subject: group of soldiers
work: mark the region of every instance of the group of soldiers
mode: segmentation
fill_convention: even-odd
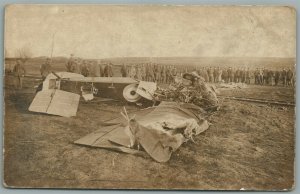
[[[226,68],[216,67],[215,68],[211,67],[203,67],[201,68],[197,68],[197,73],[202,77],[203,77],[206,82],[215,83],[225,82],[226,83],[233,82],[238,83],[238,82],[250,84],[250,81],[251,77],[249,68],[242,68],[234,69],[230,67]]]
[[[285,86],[294,86],[296,81],[295,78],[294,72],[290,69],[292,68],[285,69],[284,67],[282,70],[272,70],[264,68],[258,69],[260,68],[256,68],[256,69],[254,72],[255,84],[260,85],[274,85],[276,86],[280,84],[280,82]]]
[[[176,76],[181,76],[185,73],[195,71],[207,82],[212,83],[218,83],[223,82],[227,83],[231,82],[251,84],[251,80],[254,80],[254,84],[261,85],[278,85],[289,86],[293,86],[295,83],[295,78],[294,73],[291,68],[279,70],[275,70],[264,68],[256,68],[254,71],[249,68],[215,67],[204,67],[184,65],[171,65],[151,63],[144,63],[140,64],[122,64],[120,71],[122,77],[129,77],[144,81],[149,81],[166,84],[170,84],[174,82]],[[71,55],[71,56],[66,65],[67,72],[79,73],[87,77],[114,77],[113,65],[111,62],[101,63],[94,61],[82,60]],[[42,77],[45,78],[51,71],[50,59],[48,58],[44,64],[40,68]]]
[[[86,77],[113,77],[114,75],[113,70],[113,66],[111,62],[107,62],[103,64],[98,63],[97,61],[93,61],[83,60],[79,58],[74,58],[74,56],[72,54],[66,65],[66,70],[69,72],[81,74]]]
[[[251,84],[251,80],[255,80],[253,84],[262,85],[272,85],[295,86],[295,77],[294,72],[291,68],[279,70],[273,70],[265,68],[256,68],[254,71],[247,68],[217,67],[204,67],[184,65],[176,65],[158,64],[150,62],[152,63],[132,64],[122,64],[120,69],[121,77],[129,77],[144,81],[148,81],[165,84],[169,84],[174,83],[176,76],[181,76],[185,73],[190,72],[197,72],[206,82],[213,83],[218,83],[223,82],[227,83],[231,82]],[[72,54],[66,64],[66,71],[81,74],[86,77],[113,77],[114,75],[118,76],[119,74],[115,72],[118,68],[110,62],[101,63],[98,61],[83,60],[79,58],[75,58]],[[15,65],[12,71],[16,78],[15,83],[16,88],[22,88],[22,77],[24,77],[26,73],[22,60],[17,60]],[[52,72],[51,59],[47,58],[44,63],[40,67],[40,73],[43,79]]]
[[[121,68],[121,73],[122,77],[129,77],[140,80],[144,81],[148,81],[168,84],[173,82],[174,81],[174,77],[178,74],[178,71],[176,67],[171,65],[161,65],[153,63],[143,63],[145,64],[141,64],[129,65],[123,64]]]

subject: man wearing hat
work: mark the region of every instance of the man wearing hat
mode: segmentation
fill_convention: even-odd
[[[67,72],[74,72],[75,70],[75,65],[74,56],[75,55],[71,54],[69,59],[66,65]]]
[[[22,80],[26,73],[26,71],[23,65],[22,65],[20,60],[17,60],[16,64],[13,69],[13,73],[15,77],[15,81],[14,86],[15,84],[15,89],[22,89]]]
[[[45,63],[40,66],[40,72],[43,80],[46,78],[48,74],[50,74],[52,70],[50,58],[47,57]]]

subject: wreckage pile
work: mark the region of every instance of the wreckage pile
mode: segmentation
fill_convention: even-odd
[[[213,87],[207,85],[203,79],[195,73],[185,74],[182,78],[178,77],[173,85],[172,83],[168,88],[164,88],[158,87],[155,93],[154,97],[156,101],[170,101],[177,102],[190,103],[200,107],[206,110],[217,110],[218,106],[218,99],[215,91]]]
[[[101,78],[83,77],[81,75],[66,73],[62,73],[50,75],[44,80],[42,90],[37,93],[29,108],[30,111],[39,112],[43,113],[68,117],[76,116],[79,102],[80,96],[87,100],[92,100],[95,95],[99,94],[122,98],[128,102],[137,103],[142,97],[150,102],[154,101],[155,106],[142,109],[135,113],[137,115],[127,114],[125,107],[121,116],[112,123],[102,127],[98,130],[76,141],[76,144],[98,147],[120,151],[133,154],[141,154],[146,153],[155,160],[159,162],[167,162],[173,153],[184,143],[190,141],[194,141],[193,137],[209,128],[209,122],[203,118],[208,111],[214,111],[218,109],[218,99],[213,88],[205,83],[204,79],[195,73],[188,73],[176,78],[176,82],[167,88],[157,87],[157,83],[134,80],[130,78]],[[117,91],[123,91],[121,96]]]
[[[205,110],[217,110],[218,104],[218,100],[216,94],[213,89],[209,86],[197,75],[189,74],[166,89],[161,88],[157,88],[153,96],[154,100],[160,101],[159,105],[140,110],[133,115],[128,115],[125,107],[120,117],[112,121],[115,127],[111,126],[103,128],[74,142],[77,144],[116,150],[132,154],[141,154],[146,152],[150,157],[159,162],[167,162],[171,157],[172,153],[176,151],[183,143],[190,141],[194,142],[193,137],[208,129],[210,124],[204,118]]]

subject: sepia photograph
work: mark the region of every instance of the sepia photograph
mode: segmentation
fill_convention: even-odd
[[[296,9],[288,6],[248,6],[142,5],[13,4],[5,6],[4,32],[4,66],[3,159],[4,165],[3,185],[7,188],[130,189],[165,190],[235,190],[258,191],[292,191],[295,187],[296,55]]]

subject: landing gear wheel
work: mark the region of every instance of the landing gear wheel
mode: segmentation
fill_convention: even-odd
[[[131,85],[127,85],[123,90],[123,96],[125,99],[126,100],[129,102],[136,102],[141,99],[141,96],[137,93],[136,93],[138,86],[138,84],[129,84]]]

